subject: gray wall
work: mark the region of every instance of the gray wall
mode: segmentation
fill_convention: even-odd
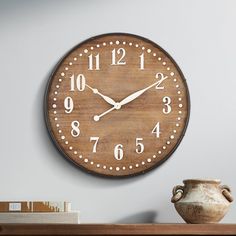
[[[236,163],[235,159],[236,121],[236,56],[236,1],[196,0],[161,1],[155,0],[121,0],[117,1],[107,0],[94,1],[90,0],[84,1],[0,1],[0,110],[0,144],[1,150],[0,161],[0,200],[67,200],[72,202],[74,208],[81,210],[81,222],[113,222],[117,223],[144,222],[183,222],[170,202],[172,186],[180,184],[183,179],[196,177],[207,178],[219,178],[231,187],[236,195]],[[46,84],[50,73],[57,62],[71,47],[92,36],[110,32],[126,32],[141,35],[156,42],[172,55],[184,73],[190,90],[191,102],[191,113],[190,122],[185,136],[180,146],[170,159],[158,168],[143,176],[122,180],[112,180],[95,177],[82,172],[63,158],[56,150],[48,136],[43,119],[43,98]],[[223,222],[236,222],[236,204],[233,204]]]

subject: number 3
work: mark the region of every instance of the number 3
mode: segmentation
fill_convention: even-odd
[[[165,114],[169,114],[171,111],[171,105],[170,107],[171,102],[171,98],[167,96],[165,96],[164,98],[163,96],[163,100],[165,107],[164,109],[163,107],[163,113]]]

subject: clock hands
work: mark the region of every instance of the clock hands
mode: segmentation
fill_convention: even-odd
[[[94,121],[99,121],[101,117],[105,115],[115,109],[117,108],[114,106],[111,108],[99,115],[96,115],[92,118],[94,118]]]
[[[164,76],[162,73],[158,73],[156,77],[158,78],[160,74],[161,78],[160,80],[145,88],[135,92],[135,93],[132,94],[127,97],[120,102],[119,105],[122,106],[132,101],[137,98],[141,95],[146,91],[155,86],[159,87],[158,86],[167,78],[168,78],[168,76]]]
[[[156,76],[156,78],[159,78],[159,76],[161,77],[158,81],[154,83],[143,89],[137,91],[128,96],[121,101],[116,103],[113,99],[110,99],[110,98],[99,93],[97,90],[90,87],[87,85],[85,85],[89,87],[89,88],[93,90],[94,93],[96,93],[103,97],[103,99],[107,101],[110,104],[114,106],[111,108],[99,115],[95,115],[94,117],[94,121],[99,121],[101,117],[116,109],[117,110],[121,108],[124,105],[134,100],[140,96],[145,92],[151,88],[155,86],[156,86],[157,89],[158,87],[164,80],[168,78],[168,76],[165,76],[161,73],[157,73]],[[95,90],[95,92],[94,91]]]
[[[85,84],[85,86],[92,90],[94,94],[98,94],[99,95],[108,103],[114,106],[115,106],[116,102],[112,99],[109,97],[105,95],[104,95],[98,91],[98,90],[91,87],[87,84]]]

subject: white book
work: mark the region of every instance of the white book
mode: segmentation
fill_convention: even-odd
[[[52,223],[57,224],[79,224],[79,212],[73,211],[71,212],[60,212],[40,213],[36,212],[32,213],[0,213],[0,223],[42,223],[48,224]]]

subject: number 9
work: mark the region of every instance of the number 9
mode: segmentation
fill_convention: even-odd
[[[66,97],[64,101],[65,113],[71,113],[72,112],[74,107],[73,100],[71,97]]]

